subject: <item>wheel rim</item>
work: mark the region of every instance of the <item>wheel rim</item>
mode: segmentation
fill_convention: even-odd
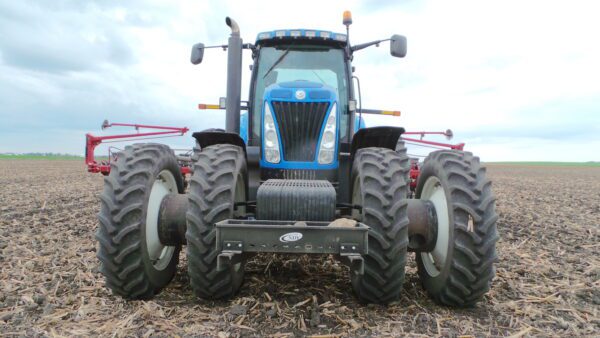
[[[163,270],[168,266],[175,251],[176,247],[163,245],[160,241],[158,233],[158,221],[160,205],[165,196],[169,194],[178,193],[177,183],[172,173],[168,170],[162,170],[157,176],[152,186],[149,199],[145,224],[146,246],[148,255],[153,267],[157,270]]]
[[[447,258],[450,233],[450,226],[448,205],[445,192],[441,183],[437,177],[432,176],[428,178],[424,185],[423,189],[421,193],[420,199],[430,201],[434,206],[436,211],[438,228],[437,231],[437,239],[435,247],[431,252],[424,252],[420,253],[423,264],[428,274],[433,277],[438,276],[445,265]]]

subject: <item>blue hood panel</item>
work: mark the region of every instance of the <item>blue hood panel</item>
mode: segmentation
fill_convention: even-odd
[[[287,82],[277,83],[267,87],[264,96],[265,104],[270,106],[275,122],[280,145],[281,162],[275,164],[267,162],[262,155],[260,161],[261,167],[287,169],[311,169],[315,170],[334,169],[338,167],[337,155],[334,156],[334,161],[329,164],[318,164],[318,151],[324,129],[324,123],[331,112],[332,105],[337,102],[337,93],[335,89],[329,86],[316,82],[298,80]],[[295,157],[299,147],[308,147],[307,152],[315,154],[313,161],[307,161],[298,159],[285,161],[286,155],[285,149],[292,150],[289,157]],[[336,139],[339,139],[339,122],[340,112],[337,110],[337,118]],[[327,104],[325,115],[316,112],[323,108],[323,104]],[[308,122],[314,120],[307,119],[308,116],[319,116],[315,123]],[[337,154],[337,142],[333,153]],[[296,123],[293,116],[299,116]],[[338,104],[335,109],[340,109]],[[264,119],[264,107],[262,113]],[[277,121],[280,117],[283,121]],[[297,122],[298,128],[294,127]],[[262,118],[260,122],[264,125]],[[264,135],[264,129],[261,134]]]

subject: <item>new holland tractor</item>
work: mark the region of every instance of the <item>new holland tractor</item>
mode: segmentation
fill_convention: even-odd
[[[144,143],[127,146],[103,166],[87,161],[91,171],[106,173],[96,238],[99,243],[98,255],[107,286],[116,294],[128,299],[148,299],[162,290],[175,275],[182,246],[187,250],[187,270],[193,293],[203,299],[225,299],[234,296],[243,284],[245,261],[257,253],[330,254],[349,266],[351,284],[360,302],[385,304],[398,300],[403,286],[408,253],[415,252],[419,275],[425,290],[438,303],[453,306],[472,306],[488,291],[494,274],[495,246],[497,239],[495,201],[485,169],[471,153],[462,151],[463,144],[432,152],[418,168],[413,195],[410,188],[410,162],[404,143],[405,129],[398,127],[366,127],[361,114],[390,112],[362,109],[360,105],[360,88],[354,79],[352,61],[355,53],[362,49],[389,41],[391,56],[402,58],[407,54],[406,39],[398,34],[388,39],[352,45],[349,38],[350,13],[344,14],[345,34],[309,29],[287,29],[259,33],[254,44],[243,43],[238,25],[232,18],[225,18],[231,32],[227,45],[215,46],[193,45],[190,62],[199,65],[207,48],[214,47],[227,49],[227,94],[217,107],[203,105],[199,108],[220,108],[226,111],[226,129],[211,129],[193,133],[197,145],[192,156],[183,160],[164,144]],[[248,102],[240,101],[243,50],[249,51],[253,61]],[[101,141],[88,134],[88,146],[93,147]],[[184,133],[188,130],[173,128],[163,133]],[[191,175],[187,188],[185,174]]]

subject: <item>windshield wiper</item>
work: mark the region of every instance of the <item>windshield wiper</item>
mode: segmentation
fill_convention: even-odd
[[[287,48],[284,53],[278,58],[268,70],[263,77],[263,79],[281,62],[289,52],[290,50],[290,48]]]
[[[321,84],[327,85],[325,81],[313,70],[311,70],[314,75],[321,81]]]

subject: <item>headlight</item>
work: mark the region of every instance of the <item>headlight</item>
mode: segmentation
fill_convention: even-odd
[[[321,150],[319,153],[319,154],[318,162],[321,164],[328,164],[333,162],[333,150]]]
[[[273,163],[279,163],[280,161],[280,155],[278,150],[274,149],[265,149],[265,157],[266,161]]]
[[[276,133],[272,130],[268,130],[266,134],[265,139],[266,148],[274,148],[276,143],[277,139]]]
[[[330,149],[334,147],[335,141],[335,136],[334,132],[328,130],[324,133],[322,143],[322,147],[325,148]]]
[[[334,153],[336,141],[337,125],[337,104],[334,102],[329,113],[321,140],[319,149],[318,160],[318,164],[329,164],[333,162],[334,157]]]
[[[265,101],[264,104],[264,124],[263,128],[264,142],[263,146],[264,148],[264,156],[266,161],[272,163],[280,163],[280,154],[279,141],[276,129],[274,120],[272,114],[269,103]]]

